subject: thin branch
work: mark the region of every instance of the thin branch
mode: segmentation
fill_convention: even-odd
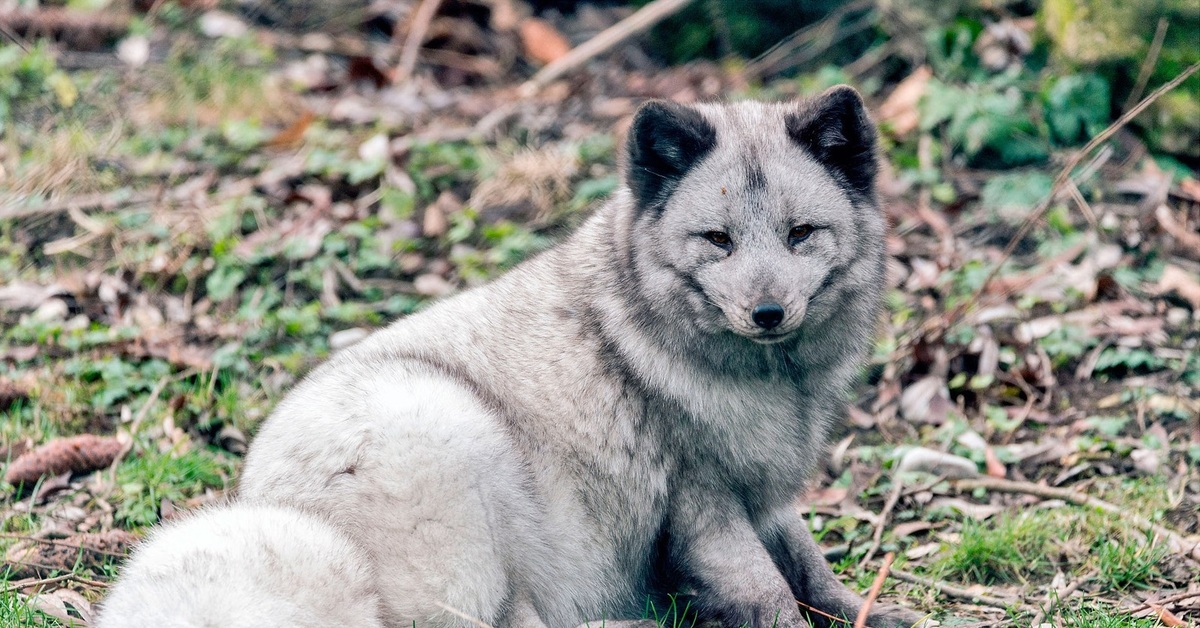
[[[951,597],[968,601],[974,603],[1007,610],[1017,608],[1024,609],[1028,607],[1019,600],[995,597],[977,593],[943,582],[921,576],[899,569],[892,569],[890,575],[899,580],[931,588],[941,594]]]
[[[411,77],[415,69],[421,47],[428,33],[430,25],[440,6],[442,0],[422,0],[414,15],[412,24],[405,39],[404,45],[396,71],[395,82],[402,82]]]
[[[1038,626],[1064,601],[1070,598],[1084,582],[1088,580],[1090,576],[1074,580],[1068,584],[1061,590],[1056,589],[1052,589],[1047,595],[1046,605],[1037,611],[1030,623],[1031,626]]]
[[[1163,17],[1158,20],[1157,27],[1148,52],[1140,68],[1134,87],[1131,91],[1122,109],[1127,110],[1133,106],[1141,96],[1151,76],[1159,58],[1169,24],[1167,18]]]
[[[1200,591],[1191,591],[1170,596],[1162,599],[1145,602],[1127,611],[1132,614],[1151,609],[1153,605],[1165,606],[1165,605],[1188,599],[1200,597]]]
[[[890,518],[891,513],[897,504],[904,486],[903,481],[899,478],[897,473],[893,487],[882,509],[874,530],[872,544],[869,548],[858,566],[861,570],[872,559],[881,545],[883,532]]]
[[[654,0],[626,18],[599,33],[589,40],[574,48],[565,55],[545,66],[519,88],[518,94],[524,98],[532,97],[543,87],[563,75],[579,67],[595,57],[608,51],[620,43],[648,29],[691,4],[695,0]]]

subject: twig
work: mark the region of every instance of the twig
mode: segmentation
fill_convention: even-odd
[[[52,584],[72,579],[74,574],[65,574],[59,576],[47,578],[9,582],[4,583],[4,591],[9,591],[36,586],[43,586],[48,584]]]
[[[435,602],[435,604],[447,612],[471,623],[481,628],[492,628],[492,626],[481,620],[465,613],[444,603],[439,602]]]
[[[1018,600],[1001,598],[980,594],[946,583],[917,575],[900,569],[892,569],[890,575],[898,580],[929,587],[941,594],[979,604],[1007,610],[1015,608],[1026,608],[1025,604]]]
[[[440,6],[442,0],[422,0],[415,13],[410,27],[407,34],[396,71],[395,82],[402,82],[411,77],[415,69],[421,47],[428,32],[430,25]]]
[[[22,206],[18,203],[26,203],[30,199],[19,197],[0,197],[0,220],[6,220],[41,215],[61,213],[76,210],[96,208],[109,211],[133,205],[152,202],[159,194],[155,191],[133,191],[126,188],[109,193],[102,193],[64,199],[31,206]]]
[[[532,97],[543,87],[568,72],[575,69],[595,57],[606,52],[621,42],[642,32],[691,4],[695,0],[653,0],[631,15],[601,32],[582,44],[574,48],[565,55],[545,66],[519,88],[518,93],[523,98]]]
[[[822,616],[830,621],[830,626],[834,625],[833,622],[849,625],[851,623],[844,618],[838,617],[816,608],[799,600],[795,602],[807,612],[816,614]]]
[[[1150,609],[1154,605],[1165,606],[1165,605],[1192,598],[1200,597],[1200,591],[1191,591],[1170,596],[1159,600],[1147,601],[1129,610],[1130,615]]]
[[[1133,106],[1141,96],[1151,76],[1159,58],[1169,24],[1167,18],[1163,17],[1158,20],[1156,31],[1147,54],[1140,68],[1135,84],[1122,108],[1127,110]]]
[[[49,571],[61,571],[62,567],[40,563],[24,561],[6,561],[8,564],[27,567],[32,567]],[[97,588],[107,588],[109,584],[72,573],[73,574],[63,574],[70,577],[68,579]]]
[[[1047,600],[1044,608],[1040,608],[1034,616],[1030,623],[1031,626],[1036,627],[1040,625],[1046,617],[1053,613],[1058,605],[1063,601],[1070,598],[1081,585],[1090,578],[1090,576],[1074,580],[1065,586],[1062,590],[1052,589],[1047,595]]]
[[[841,21],[848,15],[854,12],[871,8],[872,2],[859,0],[836,9],[816,23],[806,26],[786,37],[748,63],[742,74],[748,81],[773,71],[777,72],[783,70],[777,66],[798,50],[821,39],[826,40],[815,45],[818,49],[815,54],[822,52],[846,37],[854,35],[866,26],[860,21],[847,28],[841,28]],[[794,62],[788,65],[796,66],[799,62]]]
[[[1144,530],[1149,530],[1164,538],[1172,551],[1200,560],[1200,541],[1190,541],[1177,532],[1150,521],[1143,517],[1105,501],[1074,490],[1045,486],[1029,482],[982,477],[957,481],[956,486],[961,490],[967,491],[979,488],[1003,492],[1027,494],[1052,499],[1060,499],[1077,505],[1091,507],[1117,516]]]
[[[884,557],[883,562],[860,609],[853,626],[856,628],[865,628],[870,610],[878,596],[889,573],[892,564],[895,558],[894,552],[888,552]]]
[[[39,538],[27,535],[7,533],[1,533],[0,538],[6,538],[62,547],[77,550],[81,550],[95,554],[116,558],[125,558],[126,554],[108,551],[89,547],[85,545],[70,543],[54,539]]]
[[[1094,150],[1125,126],[1159,98],[1174,89],[1200,69],[1200,63],[1194,63],[1169,82],[1162,85],[1092,139],[1070,158],[1054,180],[1050,191],[1025,219],[972,297],[966,300],[939,322],[945,323],[947,327],[977,305],[989,285],[1023,239],[1049,209],[1052,202],[1070,180],[1074,169]]]
[[[882,509],[874,530],[872,544],[869,548],[858,566],[861,570],[874,556],[874,555],[881,545],[882,537],[884,530],[887,525],[891,513],[897,504],[904,486],[903,482],[899,477],[899,473],[894,480],[894,485]]]

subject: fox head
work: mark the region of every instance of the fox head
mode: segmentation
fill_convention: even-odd
[[[870,317],[882,285],[883,221],[875,201],[876,133],[859,96],[852,88],[840,85],[813,99],[784,103],[742,103],[687,106],[661,101],[649,101],[637,111],[626,142],[625,180],[633,199],[631,260],[648,299],[694,322],[699,331],[711,334],[733,334],[761,344],[783,343],[844,310],[849,316]],[[847,310],[848,302],[869,303],[868,313]]]

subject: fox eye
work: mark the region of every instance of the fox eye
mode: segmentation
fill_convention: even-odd
[[[810,237],[816,228],[809,224],[806,224],[792,227],[789,233],[789,244],[794,245],[804,241]]]
[[[703,237],[713,244],[722,248],[729,249],[732,245],[732,240],[728,233],[719,231],[709,231],[703,234]]]

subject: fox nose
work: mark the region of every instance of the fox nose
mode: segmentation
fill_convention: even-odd
[[[781,323],[784,317],[785,312],[783,307],[777,303],[772,302],[768,302],[757,305],[751,312],[752,318],[755,324],[766,330],[773,329]]]

